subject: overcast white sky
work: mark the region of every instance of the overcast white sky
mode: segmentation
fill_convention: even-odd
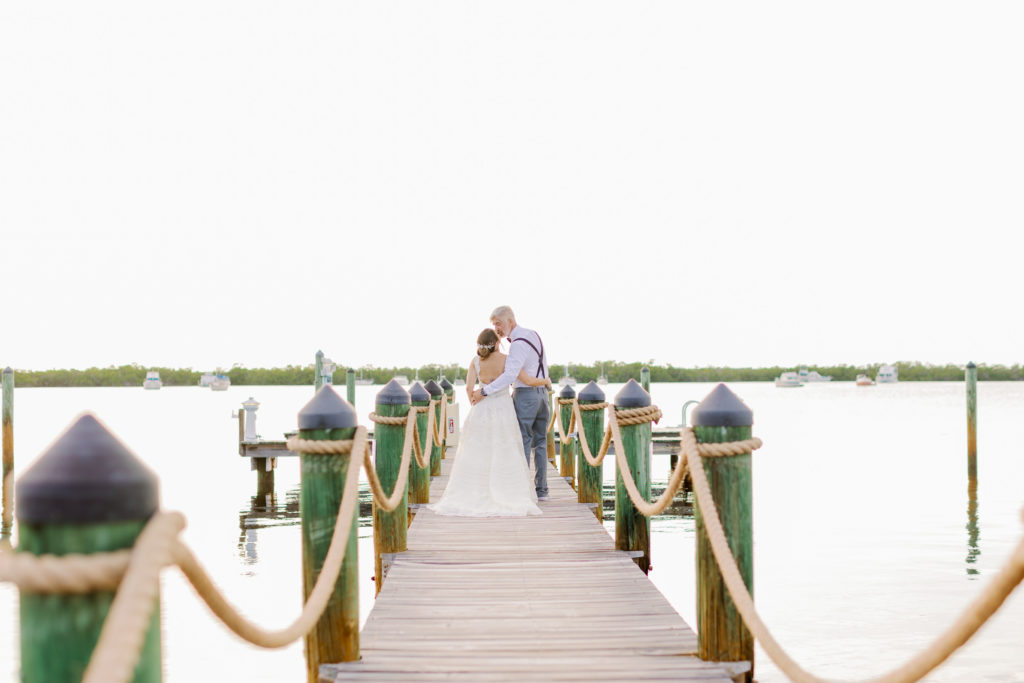
[[[458,1],[271,2],[202,0],[155,3],[68,0],[0,3],[0,364],[35,369],[127,363],[205,368],[309,363],[318,347],[343,366],[465,362],[494,305],[509,303],[523,325],[539,329],[555,361],[650,360],[684,366],[897,361],[1018,363],[1024,354],[1019,239],[1024,221],[1024,4],[1017,2],[902,2]]]

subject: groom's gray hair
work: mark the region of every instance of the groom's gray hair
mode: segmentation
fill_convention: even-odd
[[[512,309],[506,305],[502,305],[493,310],[490,316],[491,320],[498,318],[502,319],[515,317]]]

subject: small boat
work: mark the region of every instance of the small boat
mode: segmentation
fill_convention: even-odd
[[[217,373],[209,386],[212,391],[226,391],[230,386],[230,378],[225,374],[221,373]]]
[[[832,376],[823,376],[816,371],[809,371],[805,366],[801,366],[798,373],[801,383],[828,382],[832,380]]]
[[[407,376],[403,375],[395,375],[393,378],[397,383],[403,386],[407,386],[409,384],[409,380]]]
[[[775,386],[782,388],[801,387],[803,385],[797,372],[783,372],[779,377],[775,379]]]
[[[871,378],[864,374],[858,374],[855,381],[855,386],[874,386],[875,382]]]
[[[456,376],[454,381],[454,385],[459,386],[465,386],[465,379],[459,377],[459,368],[456,368]]]
[[[143,388],[147,390],[158,390],[163,386],[158,371],[152,370],[146,372],[146,377],[143,383]]]
[[[360,370],[359,375],[354,381],[354,385],[364,385],[364,386],[373,384],[373,378],[364,378],[363,375],[362,370]]]
[[[598,385],[608,385],[608,379],[605,373],[604,363],[602,363],[601,369],[601,373],[598,377],[596,381]]]
[[[213,373],[203,373],[199,381],[199,387],[209,387],[217,376]]]
[[[892,365],[884,365],[878,369],[875,380],[879,384],[884,383],[898,383],[898,369]]]
[[[569,374],[569,367],[568,363],[565,367],[565,373],[559,381],[559,386],[563,387],[567,386],[572,387],[576,385],[576,379]]]

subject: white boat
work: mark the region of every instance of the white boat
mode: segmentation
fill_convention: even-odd
[[[568,363],[565,367],[565,373],[559,381],[559,386],[563,387],[568,386],[572,387],[576,385],[576,379],[572,377],[569,373],[569,368]]]
[[[803,385],[797,372],[783,372],[779,377],[775,379],[775,386],[782,388],[801,387]]]
[[[158,371],[147,371],[146,377],[143,383],[143,388],[147,390],[158,390],[163,386]]]
[[[828,382],[832,380],[832,376],[823,376],[816,371],[810,371],[805,367],[801,366],[798,373],[801,383]]]
[[[354,381],[354,385],[373,385],[373,378],[364,378],[361,369],[359,375]]]
[[[875,382],[871,378],[864,374],[858,374],[855,381],[856,386],[874,386]]]
[[[601,373],[595,382],[599,385],[608,385],[608,379],[605,373],[604,365],[602,362]]]
[[[898,369],[892,365],[884,365],[878,369],[875,380],[879,384],[884,383],[898,383]]]
[[[230,378],[226,375],[222,373],[217,373],[209,386],[212,391],[226,391],[230,386]]]
[[[213,373],[204,373],[201,377],[199,381],[199,387],[209,387],[217,376]]]
[[[459,370],[460,369],[456,368],[456,377],[454,381],[454,385],[459,386],[464,386],[465,384],[465,379],[459,377]]]
[[[402,386],[407,386],[409,383],[408,377],[404,375],[395,375],[392,379]]]

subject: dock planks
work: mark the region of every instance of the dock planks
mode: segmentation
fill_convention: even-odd
[[[731,683],[725,670],[696,658],[696,635],[628,556],[614,550],[612,539],[586,505],[577,504],[576,493],[553,469],[549,470],[550,501],[542,502],[543,516],[511,518],[441,517],[421,508],[409,530],[407,551],[397,554],[361,634],[361,661],[321,666],[320,681],[480,681],[702,681],[706,683]],[[439,476],[431,482],[431,501],[438,501],[446,485],[454,454],[450,451]]]

